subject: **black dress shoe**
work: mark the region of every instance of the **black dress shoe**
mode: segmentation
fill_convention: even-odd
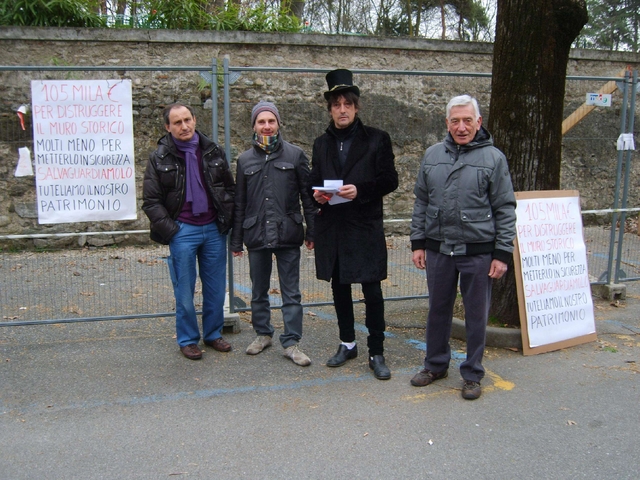
[[[374,375],[377,379],[384,380],[390,379],[391,375],[389,368],[385,364],[385,360],[383,355],[376,355],[369,358],[369,366],[373,371]]]
[[[341,344],[338,349],[337,353],[327,361],[326,365],[330,367],[338,367],[343,365],[347,360],[357,358],[357,345],[352,348],[353,349],[348,349],[345,345]]]

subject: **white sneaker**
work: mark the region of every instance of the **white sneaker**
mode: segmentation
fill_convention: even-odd
[[[302,366],[307,366],[311,364],[309,357],[299,350],[298,344],[286,348],[284,352],[284,356],[289,358],[296,364]]]
[[[253,355],[259,354],[261,352],[266,348],[272,345],[272,341],[271,337],[267,336],[257,336],[257,338],[248,346],[246,350],[246,354]]]

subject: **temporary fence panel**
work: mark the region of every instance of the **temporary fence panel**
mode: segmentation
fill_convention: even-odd
[[[28,241],[0,225],[0,325],[44,322],[104,320],[174,315],[173,291],[166,266],[167,247],[147,244],[146,220],[141,210],[137,221],[37,226],[24,204],[14,203],[20,211]],[[281,112],[283,138],[301,147],[311,160],[312,141],[324,132],[330,119],[322,93],[326,90],[324,75],[329,70],[230,66],[226,61],[222,75],[214,62],[211,67],[125,67],[101,68],[70,67],[39,70],[35,67],[0,68],[5,98],[30,100],[29,79],[130,78],[133,85],[134,127],[136,131],[136,176],[141,179],[148,154],[154,149],[156,140],[164,133],[160,117],[161,106],[179,100],[197,107],[199,128],[217,138],[219,117],[224,125],[220,133],[233,169],[238,154],[251,146],[250,112],[254,104],[261,99],[275,102]],[[389,278],[382,283],[386,299],[398,300],[428,296],[424,272],[412,266],[407,220],[411,216],[413,183],[424,150],[444,137],[446,130],[444,122],[446,104],[452,95],[465,92],[478,97],[486,125],[490,96],[490,74],[476,73],[376,71],[353,70],[361,92],[361,116],[364,123],[390,132],[402,185],[385,199],[385,228],[388,234]],[[590,275],[593,283],[605,283],[609,271],[611,242],[622,245],[620,269],[629,280],[640,278],[640,251],[636,232],[629,226],[621,238],[611,235],[610,210],[598,214],[594,205],[586,203],[585,228]],[[612,145],[609,155],[616,157],[614,145],[619,135],[618,116],[597,110],[590,121],[579,123],[565,137],[565,160],[571,167],[563,169],[563,184],[573,186],[583,180],[580,175],[593,175],[593,164],[612,165],[612,158],[592,157],[591,151],[602,151],[602,144]],[[20,146],[33,146],[29,123],[21,130],[15,113],[18,103],[15,99],[0,112],[0,155],[13,157]],[[314,253],[303,248],[301,264],[301,288],[305,306],[332,303],[329,283],[315,279]],[[250,286],[247,257],[229,259],[233,309],[250,309]],[[599,89],[606,79],[571,78],[567,82],[567,115],[579,106],[585,92]],[[33,188],[33,181],[14,178],[7,167],[3,188],[17,194]],[[616,182],[592,181],[599,190],[595,196],[607,206],[613,205]],[[274,264],[271,293],[272,306],[277,309],[281,304],[277,274]],[[207,97],[210,88],[215,99],[218,84],[221,88],[223,111]],[[353,298],[361,298],[356,287]],[[197,306],[201,304],[198,285]],[[143,193],[138,191],[138,207]]]
[[[423,272],[415,278],[417,271],[411,261],[408,238],[397,235],[407,234],[412,205],[412,189],[422,156],[426,148],[442,140],[446,134],[445,119],[446,104],[452,96],[467,92],[478,99],[486,126],[491,90],[490,73],[353,70],[355,83],[359,86],[361,106],[359,114],[365,124],[380,128],[391,134],[400,182],[398,190],[385,197],[386,231],[394,239],[393,248],[408,251],[394,263],[390,249],[389,277],[384,296],[398,299],[413,298],[415,290],[428,296]],[[326,90],[325,75],[329,69],[257,67],[234,67],[225,59],[224,66],[225,131],[232,131],[243,138],[243,147],[230,153],[235,155],[251,146],[252,133],[250,122],[251,108],[261,99],[273,101],[278,107],[283,123],[282,130],[285,139],[299,146],[310,155],[314,139],[325,131],[330,119],[322,93]],[[604,172],[613,165],[617,154],[615,146],[620,133],[619,111],[612,109],[596,109],[592,117],[580,119],[564,139],[565,159],[562,184],[574,189],[576,183],[585,182],[598,189],[595,193],[581,192],[591,200],[585,205],[590,213],[585,216],[585,239],[588,248],[590,277],[594,284],[608,283],[615,253],[610,254],[611,246],[619,241],[612,234],[610,221],[611,211],[597,211],[596,205],[613,205],[615,193],[622,186],[610,171],[605,182],[602,177],[588,178],[599,170],[590,166],[600,163]],[[640,251],[636,247],[639,239],[632,218],[618,244],[625,246],[619,253],[625,268],[610,277],[635,280],[640,272]],[[603,77],[568,77],[565,117],[582,105],[588,92],[599,91],[603,85],[624,79]],[[250,297],[250,283],[241,283],[237,279],[248,278],[245,263],[234,260],[234,295],[239,298],[238,308],[245,311]],[[303,292],[303,300],[311,303],[316,299],[329,297],[329,285],[322,282]],[[279,305],[277,275],[274,271],[272,278],[272,305]],[[302,261],[303,277],[313,277],[313,262]],[[397,295],[389,285],[400,285],[408,290]],[[634,217],[638,209],[629,208]],[[306,252],[306,257],[312,259],[314,254]]]
[[[161,113],[164,105],[177,101],[193,104],[197,112],[198,129],[218,140],[218,103],[213,101],[203,102],[203,84],[216,95],[217,82],[210,84],[217,71],[217,60],[209,66],[134,66],[66,67],[44,66],[0,67],[1,89],[5,103],[0,115],[0,153],[3,176],[0,180],[0,188],[7,196],[5,207],[0,213],[0,325],[12,325],[122,319],[175,315],[175,304],[167,266],[168,246],[150,245],[147,217],[140,209],[142,196],[141,182],[149,153],[155,149],[157,140],[165,133]],[[14,177],[14,171],[19,148],[27,147],[34,154],[31,113],[19,118],[16,111],[21,104],[31,107],[31,81],[63,81],[104,80],[131,80],[133,116],[135,136],[135,169],[137,188],[137,220],[98,222],[93,221],[42,225],[38,224],[34,176]],[[201,293],[198,281],[196,304],[201,305]]]
[[[631,170],[632,150],[619,150],[621,135],[633,132],[638,88],[637,70],[632,74],[627,69],[619,72],[620,77],[608,80],[596,78],[569,77],[566,84],[565,121],[563,125],[563,163],[561,185],[589,185],[588,191],[581,190],[582,208],[586,226],[601,225],[603,230],[592,243],[587,245],[590,249],[589,266],[593,282],[597,284],[622,283],[640,279],[640,251],[637,247],[640,231],[638,224],[638,195],[634,196],[636,204],[629,200],[629,190],[640,191],[640,177]],[[604,98],[594,102],[593,97],[604,93]],[[612,208],[603,209],[602,205],[608,205]]]

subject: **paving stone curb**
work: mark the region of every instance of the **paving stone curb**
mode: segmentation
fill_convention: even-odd
[[[500,348],[513,348],[522,349],[522,344],[521,329],[511,328],[504,328],[487,326],[486,335],[486,346]],[[452,327],[452,337],[457,339],[466,341],[466,334],[464,321],[454,317]]]

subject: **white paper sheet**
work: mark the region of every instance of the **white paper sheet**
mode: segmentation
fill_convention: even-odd
[[[330,205],[334,205],[344,203],[351,201],[351,199],[344,198],[337,195],[336,194],[343,185],[343,180],[324,180],[324,186],[317,186],[311,187],[315,190],[321,191],[327,193],[331,193],[332,195],[328,202]]]

